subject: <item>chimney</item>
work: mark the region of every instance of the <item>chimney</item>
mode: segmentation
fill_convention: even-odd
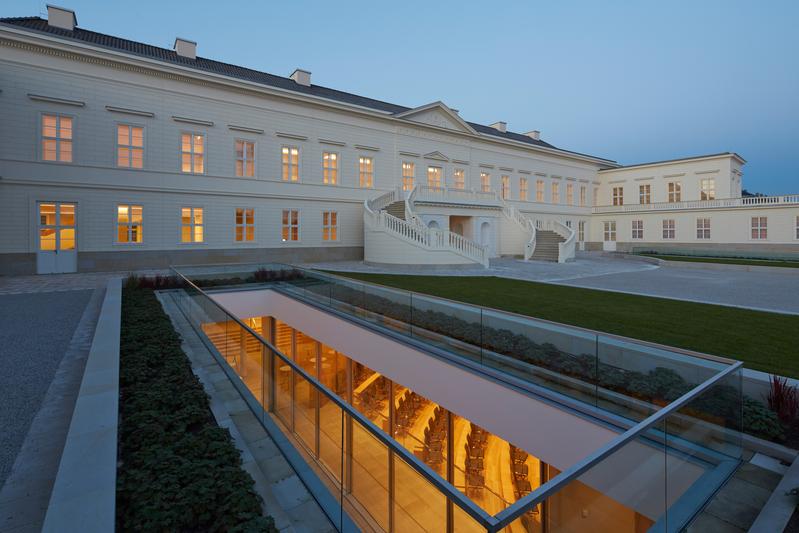
[[[307,86],[311,86],[311,73],[312,72],[300,69],[295,69],[293,73],[290,75],[290,79],[292,79],[296,83],[300,85]]]
[[[47,21],[49,26],[55,27],[69,31],[73,31],[77,24],[76,16],[74,11],[69,9],[48,4],[47,7],[48,20]]]
[[[174,44],[173,48],[177,55],[183,57],[191,59],[196,59],[196,51],[197,43],[194,41],[178,37],[177,37]]]
[[[499,121],[494,123],[489,126],[503,133],[507,132],[507,123],[503,121]]]
[[[534,130],[527,132],[523,135],[525,135],[535,140],[540,140],[540,131],[538,130]]]

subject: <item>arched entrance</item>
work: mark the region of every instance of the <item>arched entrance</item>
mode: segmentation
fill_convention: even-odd
[[[433,229],[439,229],[440,227],[437,221],[433,220],[428,223],[428,228]]]

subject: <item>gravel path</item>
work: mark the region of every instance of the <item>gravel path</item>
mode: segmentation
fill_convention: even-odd
[[[92,294],[93,290],[73,290],[59,292],[0,295],[0,429],[0,487],[4,484],[29,429],[31,423],[38,410]]]

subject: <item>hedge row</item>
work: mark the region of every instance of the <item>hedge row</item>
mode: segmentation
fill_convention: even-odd
[[[152,290],[135,288],[128,282],[123,293],[120,356],[120,406],[119,461],[117,488],[117,529],[121,531],[276,531],[272,518],[262,516],[260,496],[253,490],[253,480],[242,470],[240,454],[233,444],[228,431],[217,426],[209,409],[208,399],[180,345],[180,340]]]

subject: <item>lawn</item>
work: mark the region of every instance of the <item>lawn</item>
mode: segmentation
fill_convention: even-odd
[[[649,253],[641,253],[639,255],[672,261],[709,263],[762,266],[768,266],[790,268],[799,268],[799,261],[777,260],[754,259],[740,258],[711,257],[676,255],[669,255]]]
[[[680,301],[493,277],[456,277],[393,275],[354,273],[335,273],[348,277],[512,312],[676,347],[742,360],[747,368],[799,378],[799,347],[795,334],[799,329],[799,316],[786,315],[714,305]]]

